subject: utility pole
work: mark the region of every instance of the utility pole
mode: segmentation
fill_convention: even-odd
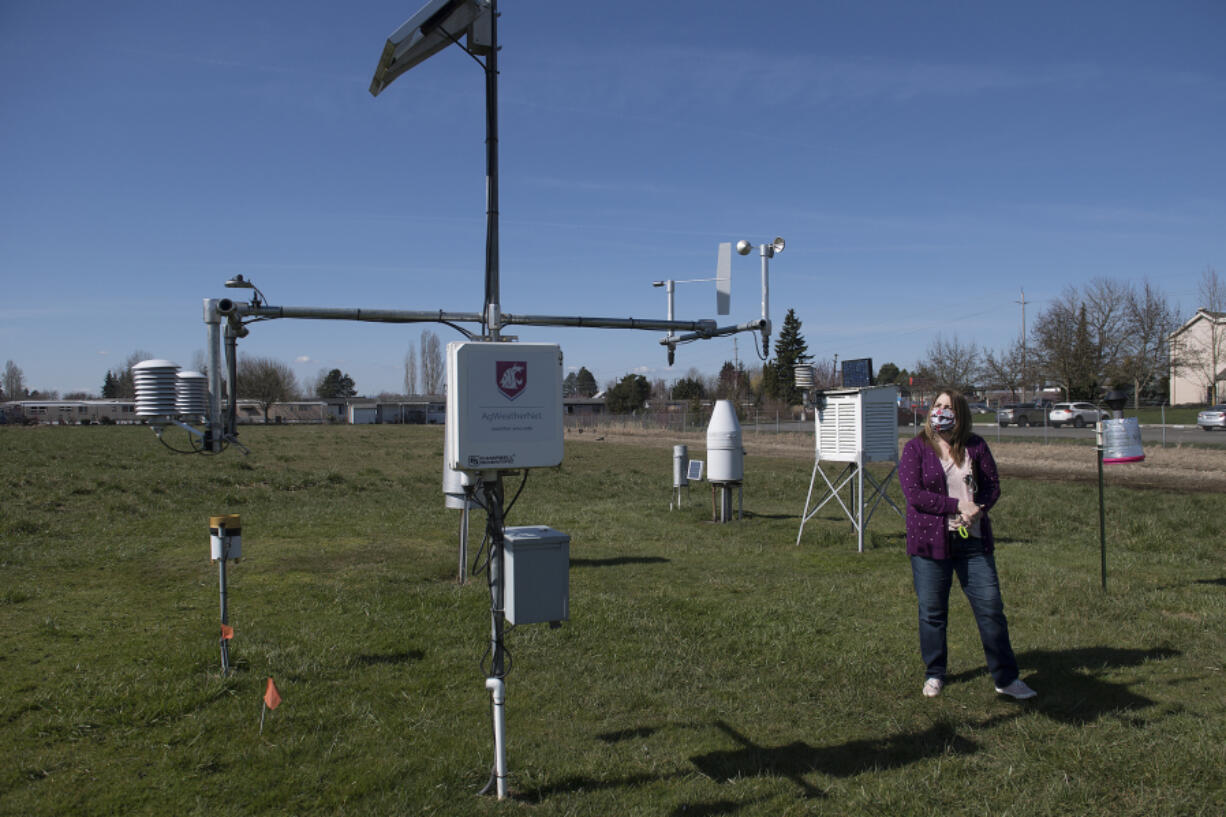
[[[1021,299],[1014,302],[1021,305],[1022,327],[1022,378],[1027,377],[1027,350],[1025,309],[1026,301],[1024,293],[1024,288],[1020,288]],[[1025,380],[1023,379],[1021,401],[1025,402]]]

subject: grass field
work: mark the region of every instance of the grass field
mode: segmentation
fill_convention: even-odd
[[[711,525],[709,494],[697,485],[683,509],[669,512],[670,439],[653,448],[568,438],[564,466],[532,474],[508,524],[548,524],[571,535],[570,621],[558,631],[531,624],[509,633],[508,748],[514,800],[477,797],[493,762],[488,699],[479,665],[489,637],[488,597],[483,580],[455,584],[458,512],[444,509],[440,489],[442,429],[432,427],[246,428],[250,456],[192,457],[166,453],[147,429],[127,427],[0,429],[0,723],[0,815],[321,815],[325,814],[726,815],[1221,815],[1226,811],[1226,502],[1220,494],[1107,488],[1108,591],[1099,589],[1097,486],[1008,478],[994,516],[1003,589],[1023,676],[1041,695],[1021,704],[994,695],[966,602],[956,591],[951,616],[951,678],[941,698],[922,698],[913,595],[899,518],[879,509],[860,555],[850,526],[829,504],[794,544],[813,462],[800,458],[747,458],[744,521]],[[244,560],[229,570],[233,674],[220,676],[217,567],[209,563],[208,516],[242,513]],[[271,675],[284,698],[259,732],[262,692]]]

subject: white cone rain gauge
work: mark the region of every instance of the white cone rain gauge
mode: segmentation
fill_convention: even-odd
[[[713,503],[719,505],[714,517],[721,523],[731,521],[732,489],[736,489],[738,493],[738,520],[742,517],[743,503],[744,453],[742,442],[742,431],[733,404],[728,400],[718,400],[715,405],[707,431],[707,459],[708,481],[713,485]]]

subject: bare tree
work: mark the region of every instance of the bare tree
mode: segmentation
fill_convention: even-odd
[[[1086,312],[1086,327],[1090,337],[1093,359],[1091,367],[1098,383],[1104,383],[1112,370],[1118,367],[1128,341],[1129,334],[1128,317],[1129,305],[1135,294],[1132,287],[1125,283],[1109,279],[1097,278],[1089,283],[1085,289],[1083,300]]]
[[[1031,348],[1037,358],[1042,372],[1047,378],[1056,382],[1064,392],[1066,399],[1080,398],[1084,390],[1091,388],[1092,374],[1092,356],[1089,351],[1088,323],[1084,304],[1075,290],[1069,287],[1040,314],[1033,325],[1034,344]]]
[[[208,356],[204,349],[198,349],[193,353],[192,364],[192,369],[203,374],[208,374]],[[221,370],[224,372],[224,365]]]
[[[1142,391],[1151,386],[1170,370],[1172,364],[1169,337],[1178,326],[1177,310],[1158,289],[1146,280],[1139,289],[1129,287],[1124,319],[1126,333],[1116,367],[1116,377],[1133,385],[1134,407],[1139,408]]]
[[[814,388],[820,390],[838,388],[839,384],[837,365],[833,358],[821,358],[810,361],[814,371]]]
[[[1065,392],[1068,399],[1092,399],[1113,378],[1119,378],[1124,359],[1128,356],[1130,343],[1129,308],[1136,295],[1128,284],[1100,278],[1092,281],[1080,293],[1071,285],[1040,314],[1035,323],[1034,349],[1044,375],[1058,383]]]
[[[421,335],[420,346],[420,373],[423,391],[427,394],[438,394],[442,393],[445,374],[445,363],[441,343],[437,335],[432,330],[424,330]]]
[[[404,359],[404,389],[406,395],[413,395],[417,393],[418,374],[416,350],[414,344],[410,343]]]
[[[1078,378],[1081,365],[1074,352],[1077,316],[1081,306],[1075,292],[1067,288],[1060,299],[1055,300],[1039,314],[1034,323],[1031,334],[1033,341],[1031,349],[1035,355],[1044,374],[1059,385],[1068,399],[1074,381]]]
[[[985,384],[996,388],[1009,390],[1014,401],[1019,400],[1019,390],[1024,391],[1026,385],[1035,381],[1037,377],[1032,359],[1027,356],[1020,335],[1012,344],[998,351],[989,350],[984,352],[980,375]]]
[[[21,368],[11,359],[6,362],[0,381],[2,384],[4,397],[8,400],[20,400],[25,397],[26,389],[24,381],[24,375]]]
[[[969,391],[974,385],[975,377],[978,372],[981,354],[979,348],[974,342],[962,343],[956,334],[948,339],[938,333],[928,347],[927,357],[920,365],[921,370],[925,371],[938,383]]]
[[[240,357],[237,369],[237,384],[236,391],[239,399],[251,399],[259,403],[263,411],[265,423],[268,423],[270,407],[274,404],[298,399],[298,387],[294,373],[288,365],[272,358],[254,357]]]
[[[1217,404],[1223,401],[1219,385],[1222,378],[1223,362],[1226,361],[1226,328],[1217,320],[1226,316],[1226,282],[1221,279],[1215,269],[1211,267],[1205,270],[1198,286],[1198,299],[1206,310],[1210,312],[1213,319],[1208,322],[1209,333],[1205,351],[1208,364],[1207,371],[1211,373],[1212,404]]]

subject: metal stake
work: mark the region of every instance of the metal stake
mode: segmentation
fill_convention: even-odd
[[[1102,423],[1098,422],[1098,431],[1097,463],[1098,477],[1100,540],[1101,572],[1101,588],[1106,591],[1107,575],[1105,529],[1104,475],[1103,468],[1103,458]]]
[[[222,543],[222,557],[219,561],[220,609],[221,624],[228,625],[226,565],[229,551],[229,537],[224,526],[219,526],[218,532]],[[220,640],[220,647],[222,670],[223,675],[227,675],[230,670],[230,666],[228,650],[228,640],[223,634]]]

